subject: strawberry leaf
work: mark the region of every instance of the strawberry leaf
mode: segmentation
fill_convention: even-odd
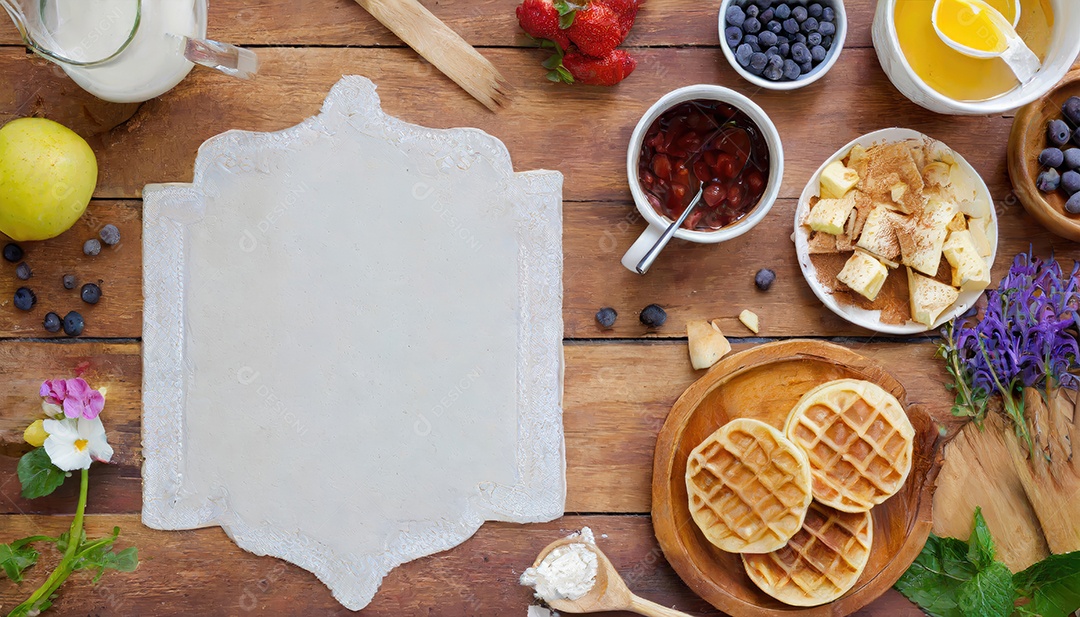
[[[553,4],[559,15],[559,29],[569,29],[573,24],[576,17],[577,11],[584,9],[586,7],[567,0],[554,0]]]

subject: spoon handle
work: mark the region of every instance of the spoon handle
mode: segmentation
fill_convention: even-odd
[[[644,615],[648,617],[691,617],[689,614],[657,604],[650,601],[632,594],[628,610],[640,615]]]
[[[691,212],[699,203],[703,195],[704,186],[702,186],[691,202],[684,210],[677,220],[673,221],[648,252],[642,258],[636,267],[636,271],[640,274],[645,274],[649,269],[660,253],[669,242],[676,232],[682,225]]]

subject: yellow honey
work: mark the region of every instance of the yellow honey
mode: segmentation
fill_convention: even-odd
[[[1001,58],[981,59],[969,57],[947,46],[934,29],[932,19],[934,0],[896,0],[895,25],[901,49],[913,71],[932,88],[943,95],[959,101],[983,101],[1005,94],[1020,85],[1013,72]],[[994,50],[997,45],[1004,46],[1005,40],[996,41],[988,24],[992,17],[972,10],[972,3],[962,0],[943,0],[944,6],[938,17],[938,26],[954,40],[975,49]],[[1041,60],[1045,60],[1051,37],[1054,15],[1049,0],[1021,0],[1021,15],[1015,31]],[[984,0],[986,4],[1001,12],[1010,25],[1015,17],[1013,0]]]
[[[964,47],[981,52],[1000,53],[1004,51],[1007,45],[1006,34],[1013,30],[1011,23],[1003,20],[999,12],[982,0],[940,0],[935,14],[938,30],[946,38]]]

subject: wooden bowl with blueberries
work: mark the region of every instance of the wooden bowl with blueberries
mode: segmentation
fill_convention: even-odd
[[[1080,242],[1080,69],[1074,69],[1052,90],[1044,97],[1020,109],[1015,116],[1008,147],[1008,170],[1016,195],[1027,211],[1042,225],[1055,234],[1075,242]]]
[[[843,0],[722,0],[718,21],[722,50],[729,63],[744,79],[763,88],[775,90],[792,90],[806,86],[820,79],[836,62],[846,40],[847,23]]]

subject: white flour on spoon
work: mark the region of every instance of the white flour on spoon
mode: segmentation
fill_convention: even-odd
[[[572,534],[569,538],[581,538],[582,542],[560,546],[550,552],[538,566],[527,568],[520,578],[521,585],[534,587],[536,597],[545,600],[577,600],[587,594],[595,585],[598,568],[597,554],[586,545],[595,545],[595,539],[590,527],[584,527],[580,533]]]

